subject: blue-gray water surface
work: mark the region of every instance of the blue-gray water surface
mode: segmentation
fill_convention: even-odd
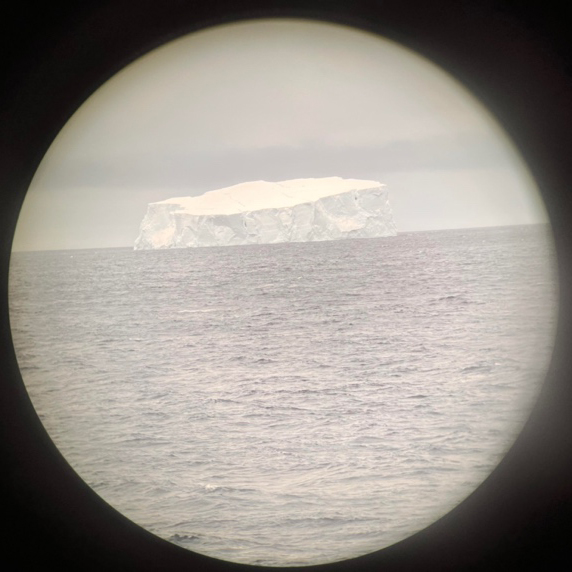
[[[106,501],[152,533],[192,550],[227,560],[273,566],[325,563],[364,554],[396,542],[431,523],[465,498],[496,466],[521,429],[539,391],[550,358],[557,310],[555,267],[549,226],[530,226],[410,233],[382,239],[153,251],[118,249],[13,253],[10,278],[10,301],[13,338],[25,384],[45,428],[74,469]]]

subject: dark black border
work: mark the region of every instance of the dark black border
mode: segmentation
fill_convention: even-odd
[[[189,553],[140,529],[99,499],[72,471],[43,430],[25,392],[12,348],[7,305],[7,275],[12,237],[21,202],[39,161],[66,120],[98,86],[133,59],[165,41],[192,30],[240,18],[282,16],[316,18],[343,23],[384,34],[423,53],[455,75],[493,111],[516,142],[540,186],[554,228],[559,265],[560,311],[555,355],[544,389],[531,419],[513,448],[487,481],[461,505],[431,527],[397,545],[368,556],[319,568],[337,570],[435,571],[484,570],[572,570],[572,547],[567,532],[572,529],[572,414],[570,292],[572,148],[572,55],[567,8],[538,1],[412,0],[197,0],[130,0],[35,3],[25,0],[2,7],[0,14],[0,83],[0,397],[2,521],[0,564],[6,570],[171,570],[253,569]]]

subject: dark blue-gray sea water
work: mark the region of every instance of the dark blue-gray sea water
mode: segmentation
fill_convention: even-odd
[[[161,537],[197,552],[228,560],[274,566],[325,563],[371,552],[416,532],[453,508],[485,479],[511,445],[531,410],[550,359],[557,312],[557,288],[550,230],[547,225],[410,233],[382,239],[153,251],[118,249],[13,253],[10,280],[11,321],[15,348],[27,390],[47,431],[74,469],[100,496],[132,520]]]

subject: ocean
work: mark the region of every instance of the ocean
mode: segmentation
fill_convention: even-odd
[[[129,248],[13,253],[10,274],[10,311],[14,343],[26,388],[49,435],[74,469],[95,492],[130,519],[155,534],[194,551],[230,561],[271,566],[297,566],[331,562],[365,554],[394,543],[427,526],[469,495],[500,461],[522,428],[539,392],[551,355],[557,315],[557,284],[550,226],[525,226],[405,233],[388,238],[135,252]]]

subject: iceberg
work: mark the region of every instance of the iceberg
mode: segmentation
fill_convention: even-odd
[[[253,181],[207,192],[200,196],[173,198],[149,204],[134,246],[135,250],[300,242],[395,236],[397,233],[385,185],[375,181],[329,177],[314,179],[297,179],[279,182]]]

